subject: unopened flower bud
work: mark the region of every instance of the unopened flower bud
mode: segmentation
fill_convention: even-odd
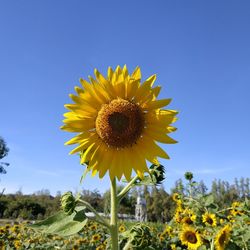
[[[71,215],[74,211],[77,203],[77,201],[73,195],[71,191],[69,191],[67,192],[62,195],[61,202],[61,206],[63,210],[67,215]]]
[[[130,234],[129,232],[130,238],[130,243],[132,247],[136,247],[145,248],[149,246],[152,239],[152,236],[150,232],[150,229],[147,225],[143,224],[139,224],[141,223],[134,225],[130,230]]]
[[[185,179],[191,181],[193,178],[193,173],[191,172],[186,172],[184,176],[185,176]]]
[[[158,185],[162,183],[162,182],[165,178],[165,173],[164,166],[162,165],[158,165],[152,164],[150,167],[150,175],[152,180],[155,185]]]

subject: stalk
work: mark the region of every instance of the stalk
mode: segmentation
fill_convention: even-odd
[[[214,239],[212,239],[211,247],[210,250],[214,250]]]
[[[91,220],[93,220],[109,228],[109,225],[107,221],[99,215],[97,211],[87,202],[83,200],[79,199],[79,202],[83,203],[90,211],[94,213],[95,217],[96,218]],[[88,218],[90,219],[92,218]]]
[[[118,195],[118,197],[117,195],[118,201],[122,201],[121,200],[130,190],[132,186],[133,188],[134,183],[138,180],[136,179],[139,179],[139,177],[137,174],[123,189]]]
[[[118,204],[116,186],[116,178],[114,178],[111,182],[111,212],[110,229],[112,246],[112,250],[119,250],[118,239],[118,222],[117,224],[118,216]]]

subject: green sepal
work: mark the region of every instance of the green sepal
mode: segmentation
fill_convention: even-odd
[[[54,215],[42,221],[37,223],[30,226],[34,229],[40,230],[44,233],[49,234],[57,234],[61,236],[67,236],[75,234],[82,230],[82,229],[86,224],[88,220],[88,219],[85,214],[84,210],[87,209],[83,206],[79,206],[81,207],[76,207],[74,212],[70,215],[66,215],[63,211],[61,211]]]

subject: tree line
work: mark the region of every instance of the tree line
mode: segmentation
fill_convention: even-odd
[[[147,217],[149,221],[156,222],[167,222],[173,217],[175,209],[175,203],[172,198],[173,193],[177,192],[185,196],[190,194],[190,184],[192,191],[192,196],[212,194],[214,197],[215,201],[221,208],[230,206],[233,201],[238,200],[243,200],[245,197],[250,198],[250,182],[249,178],[235,178],[233,185],[226,181],[218,180],[213,181],[209,191],[203,181],[198,182],[179,179],[169,193],[164,189],[163,185],[159,186],[144,186],[132,189],[124,198],[121,202],[119,213],[124,214],[135,215],[135,210],[136,200],[139,195],[146,199],[147,207]],[[30,195],[25,195],[20,191],[14,194],[2,194],[0,197],[0,218],[17,219],[17,218],[33,220],[44,219],[60,210],[60,205],[61,193],[59,192],[53,197],[48,190],[42,190]],[[82,190],[80,193],[82,199],[88,201],[97,211],[109,214],[109,205],[110,193],[108,189],[103,195],[97,190],[92,191],[88,190]]]

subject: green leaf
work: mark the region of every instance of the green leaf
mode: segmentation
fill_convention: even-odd
[[[86,216],[84,211],[86,207],[80,206],[82,207],[76,207],[76,211],[70,215],[66,215],[63,211],[61,211],[45,220],[35,224],[31,226],[31,227],[35,229],[42,230],[42,232],[49,234],[57,234],[61,236],[67,236],[78,233],[86,224],[88,220]]]
[[[213,202],[214,204],[214,198],[212,194],[211,194],[205,197],[205,206],[210,206]]]
[[[233,242],[229,242],[226,247],[226,249],[235,250],[241,250],[243,249],[234,243]]]
[[[246,241],[246,242],[250,240],[250,230],[249,232],[246,228],[246,231],[244,235],[243,236],[244,241]]]

